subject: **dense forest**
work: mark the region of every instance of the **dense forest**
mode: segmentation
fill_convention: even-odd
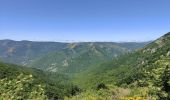
[[[164,100],[169,100],[170,98],[170,87],[169,89],[170,83],[170,57],[170,33],[168,33],[164,35],[164,36],[149,44],[143,48],[134,52],[128,53],[119,57],[118,58],[108,62],[106,62],[98,66],[95,66],[91,68],[92,69],[87,71],[83,73],[82,73],[75,78],[75,83],[79,84],[82,87],[86,89],[87,87],[88,89],[93,88],[90,91],[82,93],[82,95],[78,95],[78,96],[73,98],[73,100],[78,98],[91,96],[97,99],[103,99],[108,98],[108,100],[115,98],[117,98],[112,100],[118,100],[118,98],[123,97],[130,97],[135,98],[140,97],[138,98],[153,100],[157,99]],[[101,90],[98,90],[100,86]],[[93,94],[91,95],[86,95],[88,94]]]
[[[118,44],[112,43],[106,43],[68,44],[64,44],[64,48],[60,45],[59,49],[53,52],[48,50],[44,55],[39,54],[34,61],[28,61],[26,65],[22,65],[21,63],[15,62],[15,64],[8,64],[6,59],[10,58],[12,62],[15,61],[15,52],[16,48],[11,51],[7,58],[5,55],[4,50],[1,49],[1,60],[7,63],[0,62],[0,99],[4,100],[9,99],[15,100],[28,99],[47,100],[45,99],[54,100],[119,100],[170,100],[170,33],[168,33],[153,42],[141,43]],[[7,46],[8,41],[7,43],[0,46]],[[41,50],[42,54],[46,51],[42,51]],[[52,67],[47,65],[52,64]],[[19,57],[19,54],[16,56]]]
[[[38,100],[53,99],[57,100],[58,99],[62,99],[66,96],[70,97],[71,96],[75,95],[76,93],[82,91],[68,79],[68,77],[62,74],[49,72],[44,72],[40,70],[28,68],[11,64],[0,63],[0,86],[1,84],[0,91],[0,99],[3,100],[8,100],[6,99],[13,100],[29,99]]]

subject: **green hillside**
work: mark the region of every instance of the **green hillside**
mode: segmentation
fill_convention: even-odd
[[[27,99],[36,100],[48,100],[46,99],[54,100],[52,99],[56,100],[60,99],[61,100],[68,96],[72,96],[79,92],[80,90],[79,88],[71,83],[67,77],[68,76],[61,75],[63,74],[51,73],[43,72],[39,70],[26,68],[19,66],[8,64],[0,63],[0,100],[29,100]]]
[[[162,37],[146,46],[142,49],[138,50],[135,52],[126,54],[108,62],[106,62],[100,65],[91,67],[92,68],[87,71],[83,72],[80,74],[76,75],[74,82],[87,91],[83,93],[82,94],[72,98],[73,100],[79,98],[94,98],[88,100],[97,100],[99,99],[103,100],[109,100],[112,98],[117,98],[112,100],[118,100],[122,97],[132,97],[133,99],[138,97],[143,98],[142,100],[146,98],[150,100],[156,100],[154,99],[165,100],[169,100],[170,98],[170,33],[168,33],[163,36]],[[102,90],[98,90],[99,86]],[[116,93],[112,93],[116,91]]]
[[[147,42],[145,43],[104,43],[96,42],[94,43],[75,43],[69,44],[67,48],[63,49],[60,51],[50,53],[33,61],[33,62],[28,65],[29,66],[36,68],[42,69],[43,70],[55,72],[74,73],[81,72],[88,69],[89,68],[93,65],[97,65],[103,62],[110,60],[128,52],[130,52],[134,50],[135,49],[140,48],[146,44],[147,44]]]
[[[0,40],[0,57],[2,61],[9,63],[24,65],[28,64],[28,63],[36,58],[48,53],[51,52],[60,50],[66,47],[67,45],[67,43],[50,42],[41,42],[25,41],[21,41],[5,40]]]

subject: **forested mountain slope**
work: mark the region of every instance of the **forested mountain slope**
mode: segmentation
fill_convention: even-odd
[[[2,87],[1,88],[1,94],[3,98],[8,99],[65,99],[71,99],[70,97],[75,95],[81,91],[84,91],[81,93],[88,93],[88,88],[92,88],[95,92],[89,92],[93,95],[100,95],[100,91],[96,92],[95,89],[106,88],[109,84],[116,86],[119,82],[127,84],[126,82],[131,74],[126,70],[132,69],[130,65],[134,65],[139,63],[132,63],[132,61],[135,61],[137,57],[139,52],[134,53],[130,53],[130,52],[142,47],[149,42],[143,43],[114,43],[110,42],[106,43],[97,42],[93,43],[73,43],[65,44],[59,43],[54,46],[55,43],[51,43],[46,45],[44,43],[25,41],[18,42],[9,40],[5,40],[5,42],[2,42],[0,50],[1,52],[1,60],[12,63],[28,65],[35,68],[41,69],[47,71],[45,72],[40,70],[29,68],[24,67],[16,65],[0,63],[0,73],[1,77],[0,78]],[[56,73],[57,72],[73,74],[77,76],[73,81],[76,85],[73,84],[68,77],[62,74]],[[106,99],[106,97],[109,97],[111,92],[107,90],[104,90],[103,99]],[[23,59],[27,57],[30,59]],[[106,61],[106,63],[99,64]],[[126,54],[123,56],[119,55]],[[107,61],[112,60],[108,63]],[[128,66],[123,66],[129,64]],[[142,55],[142,57],[146,55]],[[80,100],[84,98],[82,97]]]
[[[170,98],[170,33],[165,34],[165,35],[141,49],[136,51],[132,53],[129,53],[119,57],[118,58],[108,62],[106,62],[98,66],[94,66],[90,69],[87,71],[83,72],[80,74],[78,74],[74,81],[77,85],[78,84],[85,89],[93,88],[93,90],[95,89],[102,84],[104,84],[101,86],[108,86],[109,90],[105,89],[111,92],[102,91],[102,95],[106,94],[112,97],[116,96],[110,93],[113,92],[114,88],[110,91],[109,85],[110,87],[110,85],[124,88],[129,91],[129,94],[125,96],[131,96],[129,97],[136,96],[134,97],[139,96],[143,98],[151,98],[148,100],[153,100],[157,99],[162,100],[169,100]],[[79,97],[89,97],[88,93],[86,92],[80,96],[76,96]],[[98,98],[98,95],[97,97],[93,95],[94,98]],[[121,95],[122,93],[121,92],[119,91]],[[132,92],[135,91],[136,93]],[[144,91],[142,92],[139,91]]]
[[[140,48],[146,44],[148,43],[114,43],[110,42],[106,43],[96,42],[94,43],[75,43],[69,44],[67,48],[63,49],[60,51],[50,53],[44,56],[34,60],[33,62],[28,65],[29,66],[38,68],[44,70],[55,72],[73,73],[75,73],[83,71],[87,69],[93,65],[95,65],[105,61],[110,60],[128,52],[130,52],[138,48]]]
[[[63,97],[72,96],[74,95],[78,92],[80,92],[80,90],[77,86],[73,85],[67,77],[67,76],[61,74],[44,72],[40,70],[32,69],[14,65],[10,64],[5,64],[1,62],[0,65],[0,99],[3,100],[29,100],[27,99],[36,100],[49,100],[47,99],[54,100],[61,100],[65,98]]]
[[[23,41],[4,40],[0,40],[0,59],[5,62],[10,63],[33,67],[49,71],[54,71],[52,72],[61,71],[68,73],[72,73],[84,70],[85,69],[91,65],[94,64],[98,63],[102,61],[106,61],[125,53],[129,52],[142,47],[147,44],[149,43],[147,42],[136,43],[134,42],[121,43],[107,42],[87,42],[69,43],[49,42],[43,42]]]
[[[66,47],[67,45],[67,43],[50,42],[41,42],[25,41],[21,41],[5,40],[0,40],[0,56],[1,60],[3,60],[5,62],[17,64],[24,65],[28,64],[28,63],[36,58],[48,53],[51,52],[60,50]]]

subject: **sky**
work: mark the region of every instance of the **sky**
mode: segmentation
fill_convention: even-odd
[[[148,41],[153,40],[157,38],[170,31],[170,0],[0,0],[0,39],[24,40],[41,41],[82,41],[95,41],[119,42],[134,41]]]

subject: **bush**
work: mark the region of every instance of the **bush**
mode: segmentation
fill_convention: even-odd
[[[101,83],[97,85],[97,90],[104,89],[108,89],[104,83]]]

